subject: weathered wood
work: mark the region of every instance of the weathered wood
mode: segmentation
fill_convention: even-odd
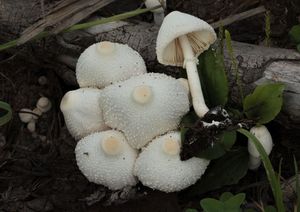
[[[277,48],[270,48],[238,42],[233,42],[234,53],[238,62],[239,70],[244,90],[246,94],[253,90],[256,84],[264,80],[282,82],[287,85],[284,96],[284,108],[279,118],[282,122],[288,125],[292,123],[300,126],[300,64],[300,54],[293,50]],[[137,23],[139,24],[128,23],[128,24],[109,31],[97,34],[97,30],[86,32],[64,34],[63,38],[66,43],[71,43],[81,47],[81,52],[90,44],[96,41],[102,41],[107,40],[127,44],[139,52],[145,60],[149,71],[167,73],[179,77],[183,70],[180,68],[163,66],[157,62],[156,58],[155,49],[156,36],[158,31],[157,27],[151,24],[145,23]],[[239,99],[236,84],[234,80],[234,72],[231,66],[231,59],[225,50],[225,64],[227,69],[230,82],[232,99],[238,102]],[[78,56],[80,52],[70,50]],[[78,38],[76,44],[74,42],[74,37]],[[68,66],[72,66],[69,59]],[[90,38],[95,36],[95,40]],[[89,34],[92,32],[96,34]],[[88,40],[90,42],[84,42]]]

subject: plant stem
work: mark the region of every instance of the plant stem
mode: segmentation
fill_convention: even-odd
[[[136,16],[156,9],[162,7],[160,6],[156,6],[156,7],[145,9],[138,9],[120,14],[109,17],[96,20],[93,21],[80,24],[77,24],[63,30],[62,33],[70,32],[83,29],[89,28],[98,25],[105,24],[111,22],[118,21]],[[14,47],[18,45],[18,40],[20,39],[16,39],[0,45],[0,51],[1,51]],[[35,40],[43,38],[52,35],[52,33],[47,31],[44,31],[39,34],[32,39],[30,41]]]
[[[229,56],[230,56],[234,71],[235,71],[235,75],[236,81],[238,87],[242,102],[243,102],[244,98],[243,90],[240,78],[238,71],[238,65],[236,59],[234,55],[234,53],[232,45],[230,32],[227,30],[225,30],[225,35],[226,45],[228,50]]]
[[[238,129],[237,131],[249,138],[254,144],[256,148],[259,153],[264,165],[269,182],[274,196],[277,209],[280,212],[284,212],[285,210],[283,202],[283,194],[280,185],[280,181],[278,177],[277,179],[275,172],[273,168],[270,160],[268,156],[259,140],[252,134],[248,131],[244,129]]]

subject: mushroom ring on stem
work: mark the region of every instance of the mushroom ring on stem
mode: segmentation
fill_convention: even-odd
[[[137,183],[137,179],[134,177],[133,172],[134,165],[137,155],[137,151],[130,147],[122,133],[114,130],[110,130],[92,134],[80,140],[77,145],[75,150],[77,165],[81,171],[90,182],[103,185],[112,190],[117,190],[129,186],[133,186]]]
[[[122,82],[114,84],[105,88],[102,93],[100,100],[99,98],[100,106],[103,111],[103,116],[105,124],[109,127],[123,131],[128,141],[133,148],[141,148],[149,142],[155,137],[172,130],[177,129],[183,115],[189,111],[189,102],[187,89],[176,79],[163,74],[153,73],[146,74],[134,77]]]
[[[143,184],[151,188],[166,192],[173,192],[182,190],[190,186],[200,179],[209,164],[209,160],[194,157],[189,159],[185,161],[181,161],[180,157],[181,143],[180,132],[171,132],[155,139],[146,147],[142,151],[136,161],[134,169],[134,173]]]
[[[197,115],[202,118],[209,110],[205,103],[197,68],[198,61],[197,57],[204,51],[208,49],[210,45],[216,41],[216,34],[213,28],[206,22],[194,16],[176,11],[174,11],[167,15],[164,20],[158,33],[156,47],[157,58],[160,63],[165,65],[180,66],[186,69],[194,109]]]

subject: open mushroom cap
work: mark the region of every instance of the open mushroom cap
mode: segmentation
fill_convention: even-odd
[[[267,128],[263,125],[259,125],[261,126],[256,126],[251,128],[250,131],[260,142],[264,148],[267,154],[269,155],[272,149],[273,145],[273,143],[271,135]],[[249,154],[253,157],[259,158],[260,156],[260,155],[256,148],[254,144],[249,139],[248,144],[248,150]]]
[[[123,81],[133,76],[139,75],[145,73],[146,73],[146,68],[145,63],[143,59],[138,52],[134,50],[127,45],[105,41],[90,45],[80,56],[77,63],[76,68],[76,75],[78,83],[81,87],[93,87],[102,88],[106,86],[119,81]]]
[[[103,120],[102,111],[98,103],[100,96],[101,90],[92,88],[84,88],[80,89],[74,90],[65,94],[61,101],[60,108],[64,116],[66,125],[71,135],[76,139],[80,139],[89,134],[94,132],[101,131],[108,129]]]
[[[188,14],[176,11],[170,13],[165,17],[158,34],[157,39],[156,50],[157,58],[160,63],[165,65],[180,66],[182,67],[184,64],[184,58],[182,50],[178,38],[183,35],[186,35],[189,41],[195,55],[197,57],[204,51],[208,49],[211,44],[215,42],[216,38],[216,34],[213,28],[206,22],[198,18]]]
[[[137,159],[135,164],[134,173],[143,184],[151,188],[166,192],[173,192],[182,190],[194,184],[197,180],[201,178],[207,167],[209,163],[209,161],[205,159],[195,158],[195,157],[185,161],[180,161],[180,153],[181,143],[180,132],[171,132],[167,134],[162,136],[155,139],[146,147],[142,151]]]
[[[104,121],[109,127],[117,129],[123,132],[131,146],[135,148],[141,148],[155,137],[169,131],[177,128],[182,116],[189,111],[189,107],[188,92],[180,82],[176,79],[163,74],[153,73],[146,74],[131,78],[128,80],[109,86],[104,89],[100,99],[100,106],[103,110]]]
[[[81,171],[90,182],[103,185],[112,190],[117,190],[129,186],[134,186],[137,182],[137,181],[133,174],[134,163],[137,156],[137,151],[130,147],[122,133],[114,130],[110,130],[92,134],[80,140],[77,145],[75,150],[77,165]]]

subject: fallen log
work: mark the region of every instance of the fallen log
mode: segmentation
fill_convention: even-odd
[[[278,82],[283,82],[286,86],[284,94],[284,107],[278,119],[287,126],[300,126],[300,54],[293,50],[277,48],[270,48],[238,42],[233,42],[234,53],[238,62],[238,71],[246,94],[251,92],[257,84],[267,81]],[[156,58],[155,49],[156,36],[158,31],[157,27],[148,23],[123,23],[121,25],[117,23],[117,28],[114,29],[114,24],[109,26],[100,27],[79,32],[74,32],[62,35],[64,50],[65,55],[57,57],[60,61],[66,64],[74,69],[76,61],[76,57],[89,45],[94,42],[107,40],[127,44],[139,52],[145,60],[149,71],[158,72],[163,72],[178,77],[184,70],[180,68],[163,66],[157,62]],[[231,59],[225,50],[225,63],[231,87],[231,96],[234,101],[238,102],[238,95],[236,83],[234,81],[234,72],[232,66]],[[72,48],[69,48],[66,44],[72,44]],[[109,31],[103,32],[104,28]]]

